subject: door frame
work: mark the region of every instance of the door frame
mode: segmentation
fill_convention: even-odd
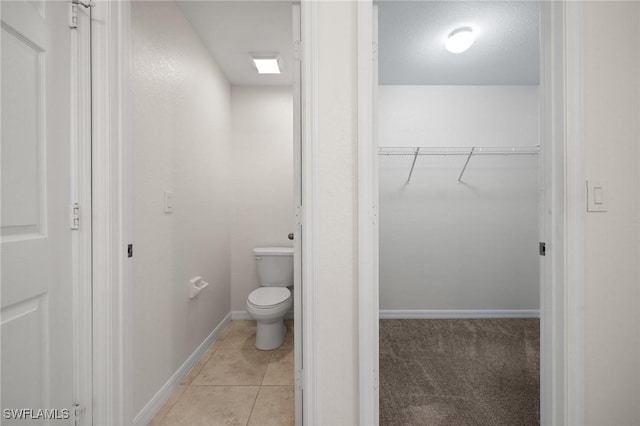
[[[360,424],[371,425],[379,425],[379,286],[378,204],[377,101],[377,71],[374,66],[377,62],[377,9],[370,0],[358,1],[357,10],[357,72],[358,78],[357,95],[358,121],[357,125],[358,175],[358,258],[359,336],[359,385],[360,391],[359,412]]]
[[[73,333],[73,366],[74,370],[73,385],[74,404],[78,404],[77,413],[79,425],[92,425],[93,410],[92,403],[92,259],[92,196],[91,95],[91,47],[90,43],[91,21],[90,10],[77,6],[77,28],[70,30],[71,68],[70,73],[71,89],[70,93],[71,117],[70,127],[71,163],[70,185],[71,203],[78,203],[80,219],[78,229],[71,231],[72,251],[72,279]]]
[[[133,386],[132,355],[132,286],[131,263],[127,257],[127,246],[132,240],[131,147],[130,86],[130,0],[111,1],[97,0],[93,12],[92,38],[93,176],[93,330],[93,423],[98,424],[129,424],[133,422],[132,392]],[[301,47],[302,181],[303,207],[300,216],[304,234],[301,247],[303,262],[302,280],[306,289],[301,300],[303,331],[301,384],[304,394],[302,405],[302,424],[317,424],[318,415],[316,399],[317,376],[315,271],[314,266],[316,257],[314,216],[316,187],[317,105],[317,37],[318,5],[316,0],[302,0],[300,4],[301,20]]]
[[[130,0],[114,1],[100,0],[95,2],[92,11],[92,131],[93,265],[93,424],[131,424],[133,419],[132,406],[132,314],[131,263],[127,256],[127,245],[132,241],[131,224],[131,138],[129,73],[130,37]]]
[[[302,234],[301,245],[301,277],[304,288],[301,297],[301,314],[302,324],[300,336],[302,341],[301,348],[303,352],[299,356],[301,361],[300,372],[296,371],[296,377],[300,377],[301,383],[295,384],[302,387],[301,405],[302,413],[296,413],[296,419],[301,421],[303,425],[318,425],[317,382],[317,370],[318,366],[317,353],[317,299],[316,295],[317,231],[314,218],[317,211],[317,168],[316,164],[318,140],[318,21],[319,12],[317,0],[300,0],[300,66],[301,162],[301,190],[302,204],[297,214],[301,225]]]
[[[315,250],[316,232],[313,218],[315,205],[315,148],[317,144],[315,95],[317,82],[316,30],[317,20],[317,5],[311,1],[303,1],[299,3],[293,3],[294,61],[294,161],[294,183],[295,237],[295,289],[294,293],[295,347],[295,422],[296,426],[317,424],[316,385],[316,341],[315,268]]]
[[[582,137],[583,128],[582,81],[583,2],[559,1],[541,1],[541,74],[542,132],[549,146],[541,164],[546,176],[545,201],[551,208],[549,214],[541,218],[546,235],[547,253],[541,275],[541,373],[540,388],[542,425],[584,424],[584,248],[584,180]],[[371,0],[358,1],[357,13],[358,17],[358,204],[359,268],[359,357],[360,397],[359,404],[360,424],[378,425],[379,421],[379,360],[378,337],[379,305],[378,219],[376,114],[373,61],[377,51],[373,20],[374,8]]]

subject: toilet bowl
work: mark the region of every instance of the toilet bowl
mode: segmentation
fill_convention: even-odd
[[[250,294],[247,300],[246,307],[248,314],[257,321],[256,338],[255,344],[258,349],[265,350],[271,350],[281,346],[284,340],[286,332],[286,328],[283,321],[284,316],[290,308],[292,304],[292,299],[290,291],[286,288],[278,287],[261,287]]]
[[[293,284],[293,249],[286,247],[265,247],[253,249],[253,253],[257,263],[258,276],[260,287],[249,294],[246,304],[247,313],[257,322],[255,347],[262,350],[271,350],[281,346],[285,338],[286,330],[283,320],[285,315],[291,307],[293,298],[289,289]]]

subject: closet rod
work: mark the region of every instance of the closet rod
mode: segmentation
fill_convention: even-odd
[[[457,183],[460,184],[464,173],[475,150],[475,147],[472,147],[469,153],[465,163],[461,172],[458,178]]]
[[[412,174],[415,166],[416,161],[420,151],[420,147],[417,147],[415,150],[414,158],[412,164],[409,175],[407,181],[407,183],[409,183],[411,179]]]
[[[413,174],[418,155],[437,155],[448,156],[463,155],[467,157],[456,183],[462,183],[462,178],[466,170],[472,156],[477,155],[538,155],[540,148],[539,144],[535,146],[501,147],[379,147],[379,155],[383,155],[392,156],[396,155],[401,156],[413,156],[413,160],[406,183],[409,183]]]
[[[538,155],[540,148],[538,144],[534,146],[501,147],[379,147],[379,155],[396,156],[413,156],[438,155],[445,156],[452,155],[469,156],[470,150],[474,150],[473,155]],[[419,152],[416,154],[418,148]]]

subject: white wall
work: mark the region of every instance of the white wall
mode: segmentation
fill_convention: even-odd
[[[379,145],[392,147],[413,146],[516,146],[538,145],[538,86],[379,86]]]
[[[473,156],[459,185],[457,180],[466,160],[465,156],[422,156],[417,160],[410,184],[406,183],[413,157],[379,156],[380,215],[380,310],[537,310],[539,306],[538,204],[538,156],[529,156]],[[538,86],[379,86],[379,136],[381,146],[518,146],[539,144]]]
[[[318,113],[318,137],[316,163],[317,186],[316,203],[318,213],[314,224],[317,236],[315,243],[318,261],[314,266],[316,275],[317,331],[316,349],[318,425],[358,425],[358,322],[357,273],[358,269],[357,240],[357,97],[356,2],[317,2],[318,12]]]
[[[608,193],[609,211],[605,213],[587,213],[585,235],[585,290],[586,420],[589,425],[625,425],[640,424],[639,326],[639,226],[640,170],[639,163],[639,54],[639,2],[584,2],[584,72],[585,174],[587,179],[609,181]]]
[[[230,88],[225,78],[174,2],[132,2],[132,34],[133,218],[134,255],[133,272],[134,341],[133,354],[133,411],[137,414],[230,310],[230,159]],[[188,279],[200,274],[211,285],[192,301],[188,297]],[[163,213],[163,190],[173,190],[174,214]]]
[[[231,111],[233,148],[232,199],[231,280],[231,310],[245,312],[248,293],[259,287],[255,261],[252,253],[253,247],[268,246],[292,246],[292,241],[288,240],[288,234],[294,231],[293,202],[293,95],[291,87],[233,86],[231,92]]]

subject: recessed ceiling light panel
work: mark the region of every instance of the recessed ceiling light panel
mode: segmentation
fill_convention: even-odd
[[[471,27],[462,27],[454,30],[450,33],[446,41],[445,46],[448,51],[454,53],[460,53],[465,51],[474,43],[475,39],[475,35]]]
[[[253,62],[258,74],[281,74],[281,60],[280,56],[276,54],[272,55],[267,55],[251,54]]]

